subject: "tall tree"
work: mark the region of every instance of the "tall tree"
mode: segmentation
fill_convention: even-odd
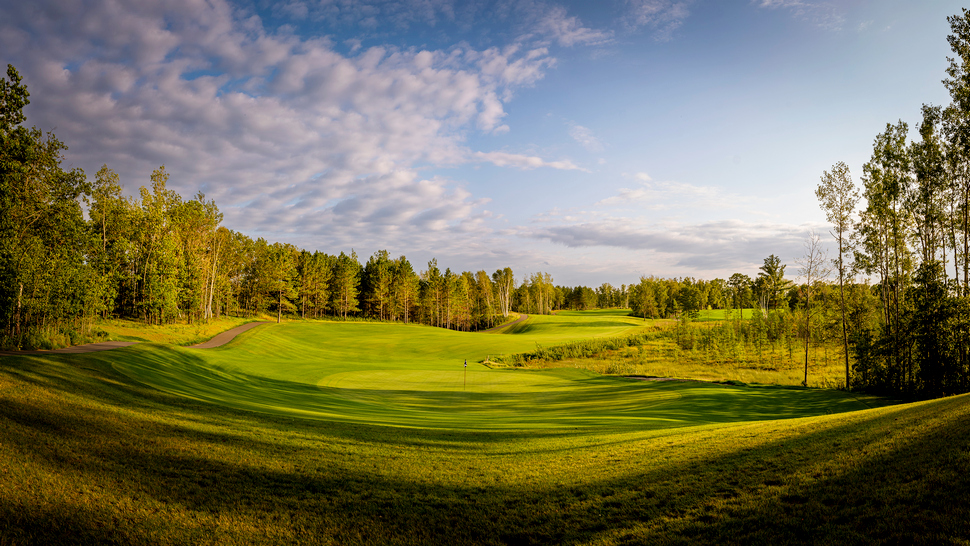
[[[480,299],[480,311],[483,321],[487,321],[487,325],[490,326],[493,324],[494,308],[493,304],[494,298],[494,287],[488,274],[485,270],[480,270],[475,274],[477,293]]]
[[[412,315],[411,311],[415,304],[418,297],[419,289],[419,279],[409,261],[402,255],[393,263],[393,307],[397,316],[406,323],[410,322]]]
[[[701,307],[700,296],[700,291],[696,282],[692,277],[684,277],[681,283],[680,290],[678,291],[676,300],[681,311],[686,319],[695,319],[699,316],[699,312]]]
[[[296,273],[296,265],[295,261],[296,249],[289,244],[275,243],[267,248],[262,283],[267,296],[275,300],[277,313],[277,322],[280,323],[284,311],[291,312],[296,310],[296,306],[292,303],[292,299],[296,297],[297,291],[293,284]]]
[[[962,287],[965,295],[970,284],[970,13],[965,7],[961,13],[947,18],[952,30],[947,39],[954,56],[946,58],[949,63],[943,83],[951,95],[951,104],[943,111],[943,124],[947,142],[947,166],[954,195],[950,202],[953,219],[951,226],[951,242],[954,249],[954,264],[957,282],[961,282],[960,266],[962,262]],[[956,240],[959,232],[960,240]]]
[[[817,233],[812,232],[805,244],[805,253],[799,261],[801,275],[805,281],[804,313],[805,323],[804,331],[805,341],[804,372],[803,386],[807,386],[809,358],[809,353],[815,308],[813,304],[813,296],[820,287],[821,283],[829,276],[830,270],[826,262],[826,254]]]
[[[26,120],[22,109],[29,103],[29,95],[18,72],[12,65],[7,65],[7,79],[0,79],[0,307],[10,345],[19,346],[24,339],[28,328],[39,330],[87,315],[89,309],[97,306],[98,297],[92,297],[92,273],[84,255],[87,244],[87,230],[78,199],[90,190],[82,170],[65,171],[61,168],[62,152],[68,148],[53,135],[34,128],[28,129],[22,125]]]
[[[633,313],[645,319],[650,318],[659,318],[659,313],[657,307],[656,298],[653,280],[642,275],[638,284],[633,286],[630,290],[631,294],[630,299]]]
[[[125,280],[126,255],[130,253],[129,242],[133,220],[131,212],[135,205],[122,196],[122,189],[118,175],[104,164],[97,174],[89,196],[84,197],[88,207],[91,230],[91,245],[88,250],[88,260],[94,269],[99,292],[102,296],[101,311],[105,318],[115,310],[122,285]]]
[[[779,257],[772,254],[764,259],[764,263],[759,269],[758,279],[761,281],[766,299],[766,307],[771,308],[778,308],[783,301],[783,294],[792,287],[791,281],[785,279],[785,270],[787,266],[781,263]]]
[[[492,278],[495,284],[502,316],[507,317],[509,313],[514,282],[514,276],[511,268],[507,267],[499,270],[492,274]]]
[[[821,177],[821,183],[816,190],[816,195],[828,221],[834,226],[830,233],[836,241],[838,255],[834,262],[838,274],[841,320],[845,367],[845,384],[847,391],[850,387],[849,344],[846,317],[845,285],[851,266],[850,256],[852,245],[853,212],[859,199],[859,194],[853,182],[847,165],[843,162],[837,162],[830,171],[825,171]]]
[[[141,223],[138,229],[140,240],[141,283],[139,305],[145,322],[161,324],[174,320],[179,313],[179,266],[181,250],[178,226],[173,220],[174,213],[181,206],[181,196],[165,187],[170,176],[162,165],[151,173],[151,190],[141,187],[142,208]]]
[[[391,260],[386,250],[381,250],[374,253],[363,268],[363,277],[362,282],[365,301],[367,305],[367,310],[370,316],[375,316],[380,320],[384,320],[388,317],[391,294],[392,277],[391,270]]]
[[[728,279],[727,283],[731,290],[731,304],[733,309],[743,309],[746,303],[745,294],[750,288],[752,281],[749,276],[739,273],[735,273]]]
[[[916,348],[915,355],[918,367],[921,386],[924,393],[931,396],[944,395],[948,387],[956,389],[955,381],[951,377],[958,375],[951,370],[959,365],[960,360],[956,352],[958,334],[956,330],[958,316],[959,301],[949,296],[945,283],[942,265],[937,261],[927,261],[920,264],[915,275],[915,282],[912,291],[913,310],[908,326],[912,332]]]
[[[361,268],[356,254],[353,250],[349,256],[342,252],[335,260],[333,272],[333,288],[332,292],[334,313],[345,318],[348,314],[359,311],[358,304],[359,284]]]
[[[887,124],[886,131],[876,136],[872,157],[864,166],[864,194],[867,204],[866,210],[862,212],[859,230],[862,237],[862,254],[857,254],[857,260],[862,257],[865,269],[879,273],[888,343],[891,358],[890,371],[897,385],[909,384],[913,376],[904,345],[903,317],[905,288],[909,283],[912,266],[912,255],[906,242],[909,217],[904,201],[912,184],[910,156],[906,144],[908,128],[906,123],[900,121],[895,125]]]

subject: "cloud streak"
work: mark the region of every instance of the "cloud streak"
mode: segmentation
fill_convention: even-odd
[[[785,9],[791,12],[796,18],[810,22],[822,28],[830,30],[841,30],[845,23],[845,18],[838,4],[830,1],[796,0],[753,0],[752,3],[762,9]]]
[[[441,49],[407,49],[384,46],[357,47],[352,54],[340,53],[329,39],[300,37],[283,27],[269,30],[258,16],[221,0],[151,0],[140,2],[49,0],[39,3],[10,3],[0,24],[0,46],[5,60],[20,66],[32,95],[28,121],[55,133],[70,146],[67,162],[93,173],[103,162],[118,171],[129,190],[147,183],[149,171],[163,163],[172,175],[169,186],[187,196],[201,188],[223,208],[228,226],[243,231],[316,240],[316,246],[420,244],[446,246],[455,231],[488,235],[486,203],[446,177],[420,177],[416,165],[448,166],[483,161],[513,168],[580,169],[569,160],[554,161],[503,152],[474,153],[463,145],[465,132],[504,133],[505,105],[518,89],[534,85],[556,61],[546,46],[521,42],[480,49],[461,44]],[[593,40],[597,34],[559,12],[561,41],[577,44]],[[285,6],[286,17],[321,17],[306,4]],[[399,23],[450,17],[446,6]],[[364,12],[340,12],[351,4],[341,5],[334,18],[359,18]]]
[[[500,167],[512,167],[525,170],[531,170],[536,168],[545,167],[561,170],[577,170],[587,172],[587,170],[575,165],[571,160],[548,161],[536,156],[530,156],[497,151],[495,152],[477,152],[473,155],[477,160],[489,162]]]
[[[612,32],[592,29],[584,26],[578,17],[568,15],[566,9],[560,6],[552,6],[537,23],[536,28],[539,33],[554,40],[560,45],[568,47],[579,45],[603,45],[611,43],[613,39]]]
[[[736,220],[726,220],[692,224],[684,223],[651,224],[641,219],[624,217],[608,217],[555,225],[541,225],[523,228],[517,233],[520,237],[544,240],[571,248],[608,247],[632,251],[648,251],[664,257],[675,266],[700,270],[747,270],[770,254],[781,255],[784,261],[800,255],[802,243],[813,226],[800,226],[776,223],[755,223]]]
[[[569,126],[568,135],[588,151],[593,152],[600,152],[604,150],[604,146],[591,130],[586,127],[574,123]]]
[[[669,209],[679,205],[688,205],[693,208],[727,208],[736,207],[741,204],[747,204],[751,202],[751,198],[730,194],[717,187],[709,186],[700,186],[672,181],[654,181],[645,173],[640,172],[633,177],[641,182],[638,186],[631,188],[621,188],[616,195],[603,199],[595,204],[610,207],[627,207],[631,206],[646,207],[655,210]]]
[[[693,0],[627,0],[627,11],[626,21],[628,26],[635,29],[646,27],[654,30],[654,38],[658,41],[669,41],[675,32],[690,15],[689,7]]]

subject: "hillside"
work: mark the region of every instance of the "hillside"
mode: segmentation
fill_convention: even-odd
[[[970,398],[966,396],[870,409],[850,396],[831,391],[667,382],[655,384],[576,371],[488,370],[473,363],[480,350],[535,345],[537,338],[498,334],[464,334],[416,326],[405,335],[383,324],[293,324],[253,329],[225,347],[206,351],[151,344],[86,355],[0,358],[0,543],[237,544],[428,544],[544,544],[879,542],[961,543],[969,539]],[[549,323],[543,336],[556,337],[569,328],[590,328],[581,335],[614,333],[615,325],[556,327]],[[449,357],[459,349],[470,354],[467,386],[461,390],[462,360]],[[354,328],[363,348],[354,349],[340,328]]]

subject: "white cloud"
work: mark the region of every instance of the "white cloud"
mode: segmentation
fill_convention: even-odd
[[[770,254],[775,254],[790,262],[803,253],[802,245],[809,232],[819,226],[746,222],[738,220],[713,221],[692,224],[679,222],[655,223],[643,218],[631,217],[600,217],[588,216],[581,220],[576,218],[551,225],[543,223],[517,230],[517,234],[523,238],[545,240],[576,249],[592,247],[609,247],[638,252],[651,252],[670,266],[701,271],[715,271],[746,270]]]
[[[630,206],[635,205],[639,208],[647,208],[655,210],[661,210],[686,205],[692,208],[716,208],[735,207],[741,204],[749,204],[751,199],[736,195],[727,194],[717,187],[709,186],[698,186],[686,183],[667,181],[654,182],[646,173],[640,172],[633,177],[642,182],[635,188],[621,188],[618,194],[604,199],[595,204],[603,206]]]
[[[839,3],[825,0],[752,0],[752,3],[761,8],[770,9],[788,9],[796,18],[808,21],[822,28],[830,30],[841,30],[845,23],[845,17],[841,13],[842,7]]]
[[[627,24],[634,28],[648,27],[654,29],[654,37],[659,41],[666,41],[671,39],[674,31],[681,26],[683,22],[690,14],[689,6],[694,0],[626,0],[628,11],[626,18]]]
[[[541,167],[547,167],[562,170],[573,170],[588,171],[576,165],[569,160],[551,161],[546,161],[539,157],[495,151],[497,152],[475,152],[474,157],[479,160],[490,162],[499,167],[506,167],[506,166],[529,170]]]
[[[568,15],[566,9],[560,6],[553,6],[547,12],[537,23],[536,28],[538,32],[554,40],[559,44],[567,47],[577,45],[603,45],[612,41],[612,33],[607,31],[595,30],[584,26],[578,17]]]
[[[470,128],[495,133],[506,131],[505,104],[516,90],[536,83],[555,62],[547,48],[516,44],[479,50],[464,45],[434,50],[365,47],[350,41],[351,56],[341,55],[327,38],[303,39],[283,29],[268,31],[258,19],[219,0],[155,0],[120,6],[112,0],[10,4],[0,25],[0,47],[5,59],[19,67],[32,94],[27,122],[51,130],[70,146],[67,162],[93,173],[103,162],[118,171],[129,190],[148,183],[148,173],[162,163],[171,174],[170,188],[189,196],[201,188],[223,208],[228,227],[249,232],[291,234],[286,240],[312,240],[314,246],[382,245],[407,240],[448,247],[455,231],[488,234],[486,203],[449,179],[419,177],[415,165],[452,165],[478,160],[516,168],[580,169],[568,160],[554,161],[499,152],[473,154],[462,142]],[[309,5],[307,17],[315,17],[311,4],[291,3],[286,12],[296,18]],[[448,9],[434,8],[434,17],[441,17]]]
[[[570,126],[568,133],[572,138],[587,150],[591,152],[598,152],[603,151],[604,148],[601,142],[595,136],[589,128],[573,123]]]

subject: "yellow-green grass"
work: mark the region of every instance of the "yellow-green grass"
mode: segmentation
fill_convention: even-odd
[[[698,322],[722,321],[726,320],[742,318],[746,320],[751,319],[754,315],[755,309],[750,308],[744,309],[710,309],[700,310],[697,316],[691,321]],[[661,320],[645,319],[652,322],[662,322],[672,324],[676,323],[676,319],[667,319]],[[629,309],[624,309],[628,314],[633,311]],[[608,311],[618,311],[614,309]]]
[[[560,330],[575,328],[585,336],[615,334],[610,325],[553,327],[551,319],[537,319],[536,335],[466,334],[415,326],[341,323],[267,325],[246,333],[226,347],[208,351],[149,344],[92,354],[0,358],[0,544],[76,543],[143,544],[424,544],[857,543],[884,542],[967,543],[970,487],[970,397],[852,411],[875,403],[832,391],[638,381],[575,370],[490,370],[472,363],[493,351],[513,351],[570,337]],[[457,381],[465,355],[470,353],[467,391]],[[317,373],[306,361],[317,358]]]
[[[666,377],[722,382],[739,381],[748,384],[791,386],[802,385],[804,378],[804,347],[795,346],[791,354],[785,347],[766,344],[760,354],[755,347],[748,345],[746,352],[731,354],[701,349],[687,350],[680,348],[673,339],[653,339],[640,346],[602,352],[595,357],[554,361],[531,361],[528,367],[537,369],[570,367],[589,370],[601,374]],[[810,350],[808,386],[815,388],[842,388],[845,383],[845,364],[841,345],[829,343]]]
[[[650,428],[692,425],[707,422],[797,417],[866,408],[852,396],[830,391],[740,387],[696,383],[662,384],[620,377],[607,377],[581,369],[565,368],[543,371],[492,369],[479,364],[490,354],[525,351],[539,344],[559,342],[572,336],[615,335],[632,327],[616,315],[596,314],[589,318],[579,315],[538,317],[511,327],[517,334],[485,334],[456,332],[426,326],[379,323],[296,323],[267,325],[246,333],[230,345],[210,351],[143,345],[126,349],[125,358],[105,353],[101,356],[120,373],[159,390],[225,406],[297,416],[388,425],[467,429],[553,428],[603,426]]]
[[[160,325],[150,325],[140,321],[121,319],[98,320],[96,327],[107,334],[105,339],[115,341],[132,341],[161,343],[175,345],[192,345],[208,340],[220,333],[249,322],[267,320],[267,318],[249,318],[225,316],[209,321],[197,321],[193,323],[182,322]]]
[[[694,320],[701,321],[718,321],[741,318],[746,319],[752,319],[755,309],[751,308],[745,309],[714,309],[700,310],[698,317]]]
[[[528,369],[574,368],[585,369],[598,374],[663,377],[720,382],[740,382],[748,384],[790,386],[802,385],[805,378],[804,368],[805,364],[804,344],[795,339],[790,347],[784,341],[764,343],[760,348],[756,344],[747,343],[715,350],[701,348],[684,350],[673,338],[656,337],[639,346],[608,350],[589,358],[572,358],[546,361],[532,360],[528,362]],[[842,388],[845,384],[845,362],[842,343],[827,341],[812,344],[809,353],[808,386],[814,388]],[[650,330],[675,328],[676,321],[633,319],[632,323]],[[736,310],[702,310],[701,320],[712,322],[723,319]],[[604,310],[596,313],[607,314],[620,314],[623,310]],[[744,309],[745,317],[750,318],[751,309]],[[698,325],[703,329],[710,325]]]

